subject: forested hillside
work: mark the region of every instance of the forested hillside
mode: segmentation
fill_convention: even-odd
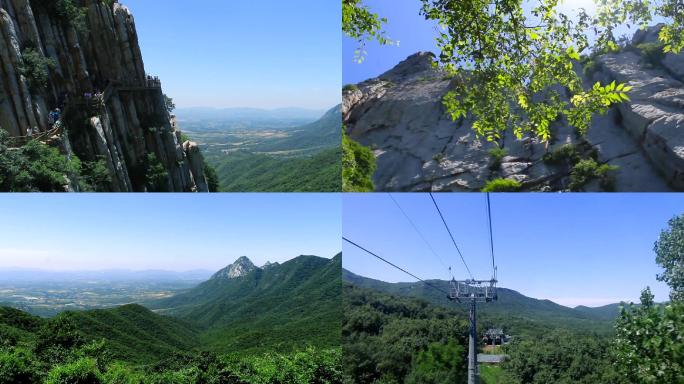
[[[500,348],[505,360],[497,364],[480,364],[481,377],[484,384],[521,384],[574,383],[585,384],[684,383],[684,283],[682,279],[684,246],[684,216],[672,218],[655,243],[656,262],[664,269],[656,278],[670,286],[670,302],[657,305],[649,287],[643,290],[638,304],[623,304],[616,309],[615,305],[596,308],[578,307],[573,309],[525,297],[508,290],[501,290],[498,301],[483,305],[478,314],[478,341],[482,339],[482,333],[489,328],[498,328],[511,337],[509,343]],[[468,314],[456,304],[442,304],[446,299],[427,293],[430,289],[423,283],[390,284],[345,272],[344,298],[345,316],[343,339],[345,374],[354,383],[465,383],[465,359]],[[433,280],[429,284],[446,288],[445,282]],[[606,323],[613,331],[606,333]]]
[[[151,307],[193,323],[202,328],[202,344],[217,351],[225,352],[237,349],[255,351],[269,350],[288,351],[309,345],[332,347],[339,345],[340,320],[342,315],[339,300],[341,293],[341,254],[331,260],[313,256],[301,256],[281,264],[248,270],[245,274],[236,277],[216,276],[185,293],[151,304]]]
[[[559,327],[574,330],[586,330],[594,332],[608,333],[612,332],[612,325],[620,310],[606,312],[599,309],[579,308],[569,308],[552,302],[548,300],[541,300],[528,297],[516,291],[504,288],[498,288],[499,301],[489,303],[484,303],[478,308],[478,312],[483,315],[494,318],[507,318],[509,324],[516,324],[520,326],[519,332],[536,327]],[[466,306],[458,306],[438,291],[429,287],[422,283],[389,283],[356,275],[344,269],[343,274],[344,281],[350,282],[359,287],[363,287],[390,294],[418,298],[439,306],[454,308],[462,314],[467,314]],[[429,283],[447,292],[450,288],[450,282],[441,280],[430,280]],[[617,308],[616,304],[607,308]]]
[[[284,263],[255,267],[245,256],[215,274],[211,279],[177,296],[157,302],[164,305],[161,315],[139,305],[126,305],[110,309],[75,312],[64,312],[53,318],[44,319],[13,308],[0,307],[0,383],[85,383],[89,384],[184,383],[341,383],[341,350],[340,346],[341,310],[339,303],[341,292],[341,254],[331,259],[309,256],[301,256]]]

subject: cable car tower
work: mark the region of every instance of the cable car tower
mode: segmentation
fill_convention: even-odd
[[[470,302],[470,311],[469,318],[470,322],[469,337],[468,378],[468,384],[479,384],[479,374],[477,358],[477,303],[486,303],[498,300],[497,287],[497,269],[494,258],[493,237],[492,233],[491,212],[491,206],[488,192],[486,195],[488,221],[490,240],[490,250],[492,262],[492,278],[489,280],[476,280],[472,278],[465,280],[456,280],[453,277],[450,283],[450,290],[449,299],[459,302]]]

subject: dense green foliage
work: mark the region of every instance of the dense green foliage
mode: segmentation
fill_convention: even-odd
[[[464,383],[466,368],[466,352],[462,345],[467,345],[467,321],[452,310],[442,307],[432,306],[421,300],[395,297],[350,285],[345,283],[343,301],[344,312],[343,337],[343,364],[348,381],[356,383]]]
[[[498,178],[487,182],[487,183],[481,192],[517,192],[522,188],[522,184],[516,180],[512,179]]]
[[[273,353],[252,356],[241,354],[219,355],[207,352],[179,351],[167,358],[158,360],[151,364],[142,365],[116,359],[109,350],[109,341],[104,340],[89,342],[79,329],[61,317],[51,320],[36,320],[42,323],[41,328],[24,341],[10,345],[0,346],[0,384],[42,383],[49,384],[193,384],[220,383],[251,384],[279,384],[283,383],[302,384],[332,384],[341,382],[341,348],[319,349],[310,347],[288,355]],[[1,316],[0,322],[9,320]]]
[[[0,191],[31,192],[35,191],[48,192],[63,192],[67,183],[66,175],[71,172],[76,171],[79,165],[77,162],[69,160],[56,149],[43,144],[37,141],[30,141],[24,146],[17,148],[9,148],[7,142],[7,133],[0,129]]]
[[[372,192],[375,188],[372,181],[372,177],[377,167],[376,160],[371,150],[352,140],[343,132],[342,153],[342,190],[345,192]]]
[[[509,356],[508,360],[502,364],[504,378],[500,383],[519,383],[542,384],[550,383],[567,384],[615,383],[605,377],[610,374],[609,346],[611,342],[610,338],[587,335],[583,336],[565,331],[554,331],[550,333],[539,334],[537,337],[516,339],[503,349]]]
[[[126,305],[117,308],[105,310],[95,310],[83,312],[68,312],[61,315],[68,318],[83,333],[94,339],[108,339],[108,351],[117,359],[145,363],[150,363],[162,358],[172,356],[176,351],[190,350],[199,345],[199,332],[195,325],[176,319],[157,315],[142,306],[136,305]]]
[[[208,161],[215,166],[220,182],[221,190],[227,192],[242,192],[246,191],[259,192],[339,192],[341,188],[341,176],[340,151],[339,147],[325,150],[311,156],[293,157],[284,157],[246,152],[235,152],[227,156],[208,156]]]

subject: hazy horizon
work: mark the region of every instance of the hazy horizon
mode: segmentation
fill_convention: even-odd
[[[248,256],[254,264],[260,266],[267,262],[284,262],[302,254],[332,258],[341,250],[341,197],[337,194],[234,194],[182,194],[97,194],[65,195],[11,194],[0,201],[0,210],[7,219],[0,222],[0,231],[4,237],[0,252],[0,267],[39,268],[53,270],[99,270],[116,269],[185,271],[202,269],[216,271],[232,263],[241,256]]]

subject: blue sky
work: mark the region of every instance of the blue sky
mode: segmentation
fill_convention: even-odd
[[[269,261],[284,261],[302,254],[308,254],[331,258],[341,250],[341,196],[337,194],[234,194],[209,195],[159,194],[146,195],[102,194],[66,195],[11,194],[0,196],[0,211],[3,217],[0,226],[3,241],[0,247],[0,268],[20,267],[59,270],[93,270],[117,268],[140,270],[157,269],[181,271],[197,269],[217,270],[231,263],[240,256],[248,256],[257,266]]]
[[[161,77],[165,92],[176,101],[177,107],[253,107],[262,108],[297,107],[313,109],[327,109],[341,102],[341,8],[338,0],[263,0],[255,1],[197,0],[190,2],[159,0],[121,0],[133,11],[147,71]]]
[[[671,217],[684,213],[684,194],[496,194],[491,197],[496,256],[501,286],[517,290],[530,297],[550,299],[566,306],[584,305],[595,306],[627,300],[638,301],[641,290],[650,285],[659,301],[667,300],[669,292],[667,285],[656,281],[655,275],[661,271],[655,262],[653,245]],[[449,272],[432,253],[387,194],[361,195],[345,194],[344,198],[343,235],[424,279],[448,279]],[[435,194],[436,199],[473,274],[479,279],[489,279],[491,275],[484,194]],[[393,196],[429,242],[446,266],[451,265],[457,278],[467,278],[467,274],[431,201],[428,194],[394,194]],[[415,280],[351,246],[344,244],[343,266],[357,274],[391,282]]]
[[[385,29],[389,38],[399,42],[399,45],[387,46],[382,46],[375,42],[367,42],[365,46],[367,54],[363,63],[359,64],[355,62],[355,52],[359,45],[357,41],[344,36],[343,41],[343,84],[357,83],[377,76],[392,68],[407,57],[419,51],[429,51],[439,53],[435,40],[437,34],[436,25],[432,22],[427,21],[419,14],[422,4],[420,0],[364,0],[365,4],[375,12],[388,19]],[[589,15],[596,13],[596,6],[594,0],[562,0],[559,11],[571,16],[576,15],[578,9],[584,8]],[[631,37],[635,30],[624,27],[616,31],[617,36],[627,34]],[[525,6],[528,11],[533,3],[527,2]]]

